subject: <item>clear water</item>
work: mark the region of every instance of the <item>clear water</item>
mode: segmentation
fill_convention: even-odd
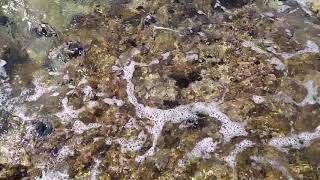
[[[255,0],[218,0],[159,1],[131,0],[1,0],[0,8],[0,179],[298,179],[319,179],[320,173],[320,118],[320,26],[319,1],[315,0]]]

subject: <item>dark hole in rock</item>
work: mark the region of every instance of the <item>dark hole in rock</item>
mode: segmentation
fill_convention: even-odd
[[[75,58],[79,56],[82,56],[84,53],[84,49],[80,43],[81,42],[69,42],[68,44],[68,48],[69,52],[68,54],[70,58]]]
[[[144,10],[144,7],[143,6],[139,6],[135,9],[139,11]]]
[[[224,64],[224,60],[222,58],[221,61],[218,62],[218,65],[223,65]]]
[[[178,106],[181,104],[177,101],[165,100],[164,99],[163,104],[166,108],[173,108]]]
[[[128,38],[127,43],[133,47],[137,47],[136,41],[133,39],[129,39]]]
[[[202,78],[199,72],[194,72],[196,71],[192,72],[188,75],[188,76],[191,82],[200,81],[202,80]]]
[[[228,9],[237,8],[239,8],[249,3],[251,1],[249,0],[220,0],[220,4],[224,7]]]
[[[172,8],[168,8],[168,13],[172,14],[175,13],[174,9]]]
[[[181,88],[187,88],[190,82],[187,77],[186,77],[183,75],[175,74],[177,75],[173,75],[169,76],[172,78],[177,82],[175,83],[176,85],[177,86]]]
[[[42,136],[46,136],[51,134],[53,130],[54,129],[50,126],[52,125],[46,124],[43,122],[38,122],[36,125],[36,131],[38,134],[38,135]]]
[[[6,132],[8,130],[9,126],[9,119],[7,119],[11,116],[10,115],[8,112],[4,111],[1,110],[0,113],[1,120],[0,123],[0,134]]]
[[[186,75],[182,74],[173,74],[169,76],[171,78],[175,80],[176,81],[176,85],[181,88],[186,88],[190,85],[189,84],[193,82],[202,80],[202,78],[199,72],[194,71]]]
[[[6,26],[10,24],[10,21],[8,17],[6,16],[0,16],[0,26]]]

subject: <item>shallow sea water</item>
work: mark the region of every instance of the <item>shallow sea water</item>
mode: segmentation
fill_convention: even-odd
[[[0,5],[0,179],[188,179],[320,179],[320,1],[313,0],[140,0],[1,0]]]

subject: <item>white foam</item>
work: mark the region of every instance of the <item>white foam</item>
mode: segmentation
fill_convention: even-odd
[[[74,148],[70,146],[63,146],[59,151],[57,156],[57,160],[60,161],[62,161],[66,159],[67,157],[74,156]]]
[[[60,93],[58,92],[54,92],[54,93],[49,96],[52,96],[54,97],[59,96]]]
[[[162,130],[165,123],[169,122],[176,123],[180,123],[190,119],[198,119],[197,113],[202,113],[210,116],[216,119],[222,123],[221,127],[219,131],[224,137],[225,142],[229,142],[233,137],[240,136],[246,136],[247,134],[244,128],[245,124],[231,121],[228,116],[221,112],[218,106],[219,102],[204,103],[202,102],[191,104],[185,105],[181,105],[175,108],[166,110],[158,109],[156,108],[146,107],[138,102],[138,101],[134,94],[134,85],[131,80],[135,69],[135,65],[140,65],[133,61],[131,61],[129,65],[125,66],[123,70],[124,72],[123,78],[127,81],[127,90],[128,99],[131,104],[135,106],[136,111],[136,115],[140,118],[147,118],[153,121],[153,127],[149,130],[153,137],[153,141],[152,146],[145,154],[136,158],[136,161],[140,162],[144,160],[145,158],[154,154],[157,142]],[[145,66],[145,64],[142,65]]]
[[[130,118],[128,122],[126,123],[125,128],[130,129],[139,129],[139,127],[135,118]]]
[[[248,140],[244,140],[242,141],[238,144],[236,144],[236,146],[234,150],[229,153],[231,154],[227,155],[229,156],[223,157],[224,162],[225,160],[229,166],[233,169],[236,167],[237,163],[236,158],[238,155],[238,154],[242,152],[246,149],[253,146],[255,143],[251,142],[253,141]]]
[[[132,138],[128,139],[122,138],[114,140],[121,146],[121,151],[122,153],[131,152],[135,152],[141,149],[147,138],[146,133],[145,135],[144,131],[141,131],[136,139]]]
[[[153,26],[154,30],[162,30],[169,31],[177,33],[179,33],[179,31],[169,28],[166,27],[156,26],[155,25]]]
[[[68,174],[57,171],[53,172],[54,171],[42,171],[42,173],[41,177],[37,177],[34,179],[39,180],[68,180],[70,179]]]
[[[169,58],[170,54],[170,52],[166,52],[166,53],[161,54],[162,58],[162,60],[167,60]]]
[[[200,113],[209,115],[209,116],[214,118],[219,121],[220,121],[221,125],[219,132],[223,134],[225,143],[230,141],[233,137],[240,136],[246,136],[247,134],[244,123],[235,122],[231,120],[228,116],[219,110],[219,102],[215,102],[207,103],[199,102],[194,104],[192,110],[195,114]]]
[[[124,105],[124,101],[117,99],[114,97],[112,98],[104,98],[103,101],[104,102],[109,105],[115,105],[119,106],[119,107]]]
[[[48,87],[50,88],[46,87],[46,86],[42,81],[41,83],[42,79],[39,77],[34,77],[33,84],[35,86],[34,90],[34,94],[29,96],[26,100],[30,102],[38,100],[40,97],[52,89],[52,88]]]
[[[76,120],[73,125],[72,130],[77,134],[81,134],[88,130],[98,128],[102,126],[101,124],[95,123],[90,123],[87,125],[82,122],[83,121],[77,120]]]
[[[252,98],[251,98],[254,103],[259,104],[263,104],[261,103],[265,102],[265,98],[262,96],[253,95]]]
[[[74,111],[73,106],[69,106],[68,103],[68,98],[66,97],[64,97],[61,102],[63,110],[62,111],[55,114],[58,117],[62,120],[64,121],[68,121],[72,119],[77,118],[80,113],[85,111],[85,107],[80,108],[80,109],[75,110]]]
[[[84,94],[83,101],[87,101],[93,98],[94,96],[93,88],[90,86],[85,86],[82,90]]]
[[[210,153],[214,152],[216,149],[218,143],[217,142],[213,142],[213,139],[210,137],[206,138],[205,138],[196,144],[194,148],[193,148],[191,152],[186,155],[188,159],[200,158],[209,159],[211,157]]]
[[[301,148],[310,146],[311,142],[316,139],[319,139],[320,137],[320,126],[313,132],[305,132],[298,134],[293,134],[287,137],[275,137],[270,140],[268,144],[275,147],[279,150],[285,152],[287,152],[288,149],[299,149]]]
[[[101,173],[98,168],[99,168],[99,165],[100,167],[102,161],[98,159],[94,159],[95,164],[94,165],[91,171],[92,172],[91,179],[91,180],[95,180],[100,179],[99,176]]]
[[[294,179],[290,174],[286,168],[276,161],[268,159],[263,157],[257,156],[252,156],[249,158],[255,161],[255,162],[264,164],[268,164],[275,169],[279,171],[289,180],[294,180]]]

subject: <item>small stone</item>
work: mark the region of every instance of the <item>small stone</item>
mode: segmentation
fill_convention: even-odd
[[[145,17],[144,21],[144,25],[148,26],[157,22],[157,21],[153,16],[149,15]]]

